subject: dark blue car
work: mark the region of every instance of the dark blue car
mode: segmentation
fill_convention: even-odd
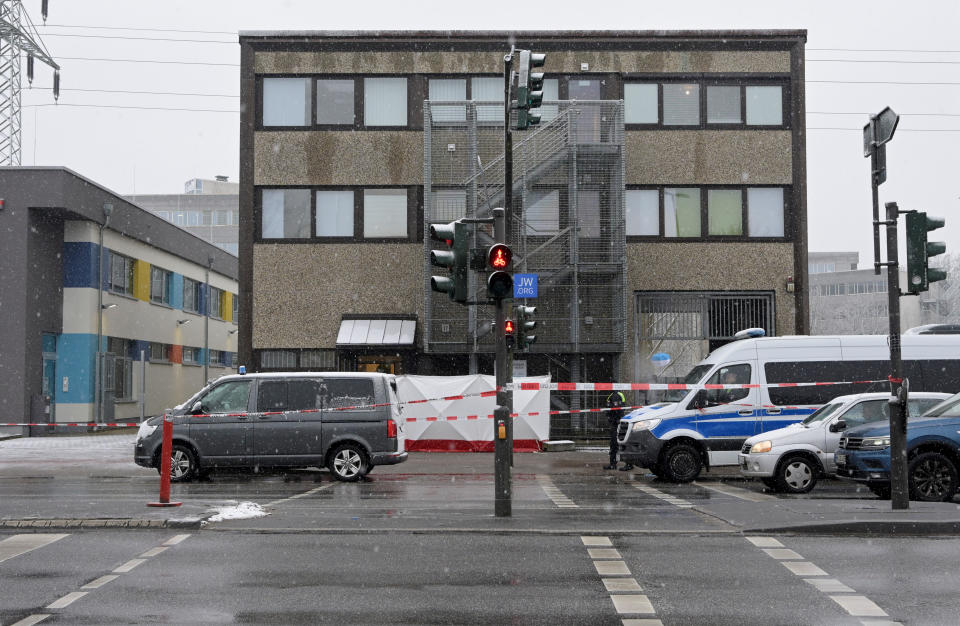
[[[960,469],[960,394],[956,394],[929,410],[922,416],[909,421],[907,429],[908,475],[910,498],[923,501],[950,501],[957,492]],[[890,494],[890,438],[889,423],[874,423],[852,428],[842,437],[835,457],[838,477],[863,483],[878,496],[886,499]]]

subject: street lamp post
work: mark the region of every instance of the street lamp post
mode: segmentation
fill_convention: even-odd
[[[207,301],[205,314],[204,337],[203,378],[201,388],[206,386],[208,380],[209,352],[209,324],[211,303],[210,272],[214,260],[212,256],[208,256],[205,277]]]
[[[102,390],[102,340],[103,312],[104,308],[103,301],[103,262],[104,230],[108,224],[113,208],[112,203],[104,203],[102,207],[103,215],[103,220],[99,227],[98,272],[96,283],[97,284],[98,302],[97,310],[98,322],[95,370],[95,412],[94,421],[99,424],[102,420],[103,405]]]

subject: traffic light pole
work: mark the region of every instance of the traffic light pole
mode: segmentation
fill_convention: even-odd
[[[897,228],[899,209],[895,202],[885,203],[886,213],[887,259],[888,301],[890,360],[891,364],[890,387],[891,394],[890,407],[890,434],[891,502],[893,510],[909,508],[909,490],[907,472],[906,427],[907,396],[909,383],[904,381],[901,353],[900,314],[900,300]]]

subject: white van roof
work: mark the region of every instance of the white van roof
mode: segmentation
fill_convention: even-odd
[[[812,336],[790,335],[790,336],[751,338],[731,342],[715,350],[704,359],[703,363],[717,363],[756,359],[760,349],[765,352],[781,349],[818,349],[822,348],[847,349],[854,353],[863,348],[886,348],[888,344],[888,335],[816,335]],[[956,358],[956,354],[960,353],[960,335],[901,335],[901,345],[905,352],[911,349],[921,349],[925,352],[933,350],[926,358]],[[904,357],[908,359],[910,355],[905,353]]]

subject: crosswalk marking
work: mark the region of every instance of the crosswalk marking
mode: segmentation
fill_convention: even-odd
[[[147,560],[136,558],[130,560],[119,567],[113,570],[114,573],[126,573],[130,571],[139,565],[145,562]]]
[[[782,561],[780,562],[793,573],[799,576],[827,576],[826,572],[811,562],[803,561]]]
[[[29,616],[18,621],[10,626],[33,626],[43,621],[51,615],[48,614],[33,614]]]
[[[106,575],[98,578],[82,586],[81,589],[86,590],[90,590],[97,589],[110,582],[120,577],[116,575]]]
[[[829,597],[832,599],[851,615],[857,617],[883,617],[888,616],[886,612],[872,601],[866,597],[861,595],[830,595]]]
[[[642,591],[642,588],[636,580],[632,578],[625,579],[621,578],[603,578],[602,581],[607,591],[612,593],[617,592],[627,592]]]
[[[147,551],[140,555],[142,559],[143,558],[147,558],[159,555],[163,552],[169,548],[165,546],[158,546]]]
[[[87,592],[79,591],[81,592],[72,592],[55,601],[46,607],[48,609],[59,609],[67,607],[75,601],[87,595]]]
[[[774,496],[757,493],[752,491],[727,485],[709,485],[695,481],[692,484],[696,486],[748,501],[757,502],[773,500],[778,499]]]
[[[745,537],[750,542],[756,547],[765,548],[780,548],[784,547],[780,541],[772,537],[756,536]]]
[[[591,548],[587,550],[591,559],[618,559],[622,558],[618,550],[610,548]]]
[[[68,534],[16,534],[0,542],[0,563],[38,548],[42,547],[69,536]]]
[[[602,576],[621,575],[628,575],[631,573],[623,561],[594,561],[593,563],[598,574]]]
[[[607,547],[612,546],[612,542],[608,537],[588,536],[581,536],[581,540],[585,546],[603,546]]]
[[[784,548],[764,548],[763,551],[769,556],[778,560],[803,560],[802,556],[793,550]]]
[[[642,594],[631,594],[629,595],[612,595],[611,599],[616,609],[619,614],[655,614],[653,607],[647,596]]]
[[[803,579],[807,582],[814,586],[818,591],[826,593],[853,593],[855,590],[847,586],[836,579]]]

